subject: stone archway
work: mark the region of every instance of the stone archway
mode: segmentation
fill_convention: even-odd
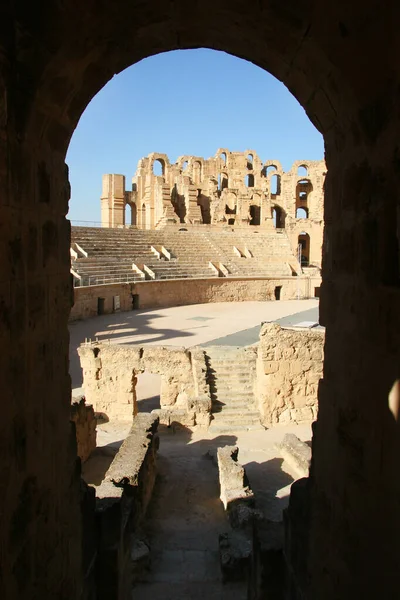
[[[397,479],[398,432],[397,415],[388,406],[388,392],[399,378],[399,317],[397,292],[400,282],[397,215],[399,138],[398,93],[400,77],[396,48],[397,32],[396,8],[387,9],[371,1],[302,3],[255,3],[250,9],[246,3],[223,0],[192,3],[176,0],[172,5],[156,1],[150,5],[123,0],[107,3],[77,3],[67,0],[62,3],[45,3],[39,15],[16,1],[0,9],[4,26],[0,41],[0,159],[2,246],[1,278],[3,341],[8,350],[2,363],[3,395],[10,399],[3,414],[5,472],[14,474],[8,488],[3,523],[15,523],[22,500],[30,506],[30,515],[36,515],[33,529],[25,522],[23,534],[14,538],[5,530],[2,546],[13,545],[4,565],[4,597],[23,593],[65,598],[79,597],[81,589],[81,534],[79,512],[79,480],[74,464],[73,436],[69,426],[68,321],[71,299],[69,268],[68,175],[64,160],[71,134],[89,101],[114,74],[151,54],[174,49],[206,47],[224,50],[253,62],[285,82],[325,138],[328,173],[325,185],[325,239],[322,298],[322,321],[327,327],[324,380],[320,388],[320,407],[315,445],[309,512],[312,516],[309,541],[303,547],[305,569],[309,568],[313,577],[296,580],[311,598],[389,597],[397,582],[400,530]],[[30,578],[25,577],[26,555],[52,567],[38,568]],[[377,514],[384,516],[385,526],[376,527]]]

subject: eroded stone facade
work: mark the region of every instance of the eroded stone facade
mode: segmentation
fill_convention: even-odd
[[[245,421],[248,411],[258,411],[257,421],[266,427],[289,422],[299,423],[313,421],[317,415],[317,393],[319,381],[322,375],[324,332],[318,331],[281,329],[277,324],[266,324],[261,328],[259,344],[236,350],[233,354],[223,347],[192,348],[122,345],[90,342],[81,345],[78,350],[82,366],[85,394],[88,401],[93,404],[95,410],[114,420],[130,420],[137,412],[136,384],[138,373],[147,372],[161,374],[160,409],[156,411],[162,423],[169,425],[174,421],[189,426],[199,425],[204,426],[217,423],[233,429]],[[238,411],[238,404],[230,405],[228,399],[223,398],[223,405],[229,410],[216,411],[222,398],[224,376],[227,380],[230,397],[237,402],[243,387],[249,390],[248,398],[243,397],[239,412],[233,422],[230,408]],[[235,370],[239,368],[240,361],[248,367],[246,380],[235,378]],[[223,369],[231,369],[231,376],[223,375]],[[254,368],[249,367],[251,356],[254,360]],[[216,348],[221,350],[215,355]]]
[[[302,247],[303,262],[320,266],[323,228],[323,192],[326,169],[325,161],[296,161],[288,172],[284,172],[279,161],[273,160],[262,162],[255,151],[235,152],[220,147],[214,157],[208,159],[192,156],[180,156],[175,164],[170,162],[166,154],[152,153],[139,161],[137,170],[132,182],[132,190],[125,191],[125,175],[104,174],[101,202],[102,227],[117,227],[132,225],[142,229],[162,228],[172,224],[211,224],[217,226],[231,225],[236,227],[259,226],[266,229],[286,229],[296,254],[299,242]],[[126,219],[127,205],[131,212],[130,219]]]
[[[268,323],[261,328],[257,363],[256,394],[258,401],[263,423],[266,427],[289,422],[310,422],[317,418],[318,396],[318,388],[319,382],[322,377],[323,361],[323,352],[325,337],[324,331],[318,330],[302,330],[282,329],[278,324]]]

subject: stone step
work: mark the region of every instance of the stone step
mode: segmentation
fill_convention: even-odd
[[[228,433],[238,431],[263,431],[266,429],[260,424],[262,423],[256,424],[242,424],[240,425],[235,423],[231,424],[221,422],[214,422],[212,421],[208,429],[209,432],[213,434],[213,433],[217,434],[222,433]]]
[[[224,417],[231,417],[242,416],[247,419],[248,418],[254,418],[259,419],[260,415],[254,406],[241,405],[235,406],[223,405],[218,407],[213,404],[212,409],[212,415],[223,413]]]
[[[218,377],[214,378],[214,377],[209,378],[209,385],[217,389],[221,387],[232,389],[231,388],[243,390],[248,389],[253,389],[253,386],[248,377],[242,377],[240,378],[227,376],[225,377]]]

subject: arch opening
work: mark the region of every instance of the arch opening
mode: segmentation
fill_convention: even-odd
[[[153,165],[153,175],[158,176],[165,176],[165,163],[163,159],[159,158],[158,158],[154,160]]]
[[[281,179],[280,175],[276,174],[275,174],[271,176],[270,181],[270,193],[272,197],[274,197],[280,194],[281,190]]]
[[[250,205],[250,219],[249,224],[255,226],[260,225],[261,215],[261,210],[260,206],[256,205]]]
[[[308,267],[310,263],[310,237],[308,233],[302,232],[298,237],[298,249],[301,265],[303,267]]]
[[[300,177],[307,177],[308,175],[308,167],[305,165],[300,165],[297,170],[297,175]]]
[[[280,207],[275,205],[272,209],[272,218],[274,227],[278,229],[284,229],[285,227],[285,214],[284,210]]]
[[[299,219],[307,219],[308,217],[308,209],[303,207],[300,207],[296,209],[296,218]]]
[[[254,178],[254,174],[249,174],[245,176],[245,183],[246,187],[250,188],[254,187],[255,180]]]

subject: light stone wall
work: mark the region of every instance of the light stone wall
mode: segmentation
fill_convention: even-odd
[[[145,371],[161,375],[160,403],[161,407],[160,420],[168,422],[176,416],[180,421],[189,424],[208,424],[208,416],[211,406],[209,392],[201,378],[205,370],[205,354],[197,350],[192,359],[191,351],[181,347],[129,346],[88,343],[80,346],[78,350],[83,371],[83,385],[87,401],[91,403],[97,412],[105,413],[110,419],[131,420],[137,413],[137,402],[136,391],[137,375]]]
[[[139,308],[157,308],[214,302],[230,302],[275,300],[275,287],[282,286],[280,300],[287,300],[314,297],[321,284],[320,274],[310,277],[254,278],[244,278],[235,277],[223,278],[171,280],[138,282],[134,284],[113,284],[74,288],[74,305],[71,310],[70,317],[71,321],[97,316],[98,307],[97,302],[99,297],[105,298],[104,313],[112,313],[114,309],[113,296],[119,296],[121,311],[128,311],[132,309],[132,294],[139,294]]]
[[[296,254],[299,233],[308,233],[312,238],[310,261],[320,266],[322,249],[324,184],[326,172],[325,161],[296,161],[288,172],[284,172],[278,160],[262,161],[253,149],[235,153],[220,147],[214,157],[207,159],[194,156],[180,156],[173,165],[166,154],[152,153],[139,161],[136,173],[132,180],[132,190],[125,192],[125,179],[124,175],[110,174],[104,175],[101,202],[103,228],[125,225],[125,207],[128,203],[134,210],[137,219],[133,224],[142,229],[162,228],[171,223],[201,224],[247,226],[257,226],[268,229],[274,228],[273,209],[280,212],[283,224],[274,226],[287,228],[293,250]],[[296,218],[296,208],[307,208],[308,218]],[[157,161],[162,165],[162,175],[154,175],[154,166]],[[307,191],[305,199],[298,196],[302,189]],[[306,175],[299,172],[299,167],[306,168]],[[305,188],[298,184],[303,181],[309,182]],[[253,179],[253,185],[249,185],[248,177]],[[273,181],[278,181],[276,190]]]
[[[138,374],[145,371],[161,375],[160,403],[161,409],[157,411],[161,422],[169,424],[174,420],[189,426],[197,425],[208,426],[211,409],[211,400],[204,349],[200,348],[187,349],[178,347],[130,346],[102,343],[85,343],[78,350],[83,371],[83,385],[87,401],[94,405],[95,411],[105,413],[110,419],[131,420],[137,413],[136,386]],[[311,422],[317,417],[317,393],[319,381],[322,375],[324,332],[319,330],[296,330],[282,329],[277,324],[265,324],[260,330],[260,341],[257,347],[257,364],[254,376],[254,392],[263,425],[267,427],[286,422]]]
[[[267,427],[282,423],[295,422],[310,422],[316,419],[318,406],[318,388],[323,369],[323,353],[325,334],[323,330],[302,330],[282,329],[278,324],[268,323],[261,327],[257,361],[256,395],[263,425]]]

